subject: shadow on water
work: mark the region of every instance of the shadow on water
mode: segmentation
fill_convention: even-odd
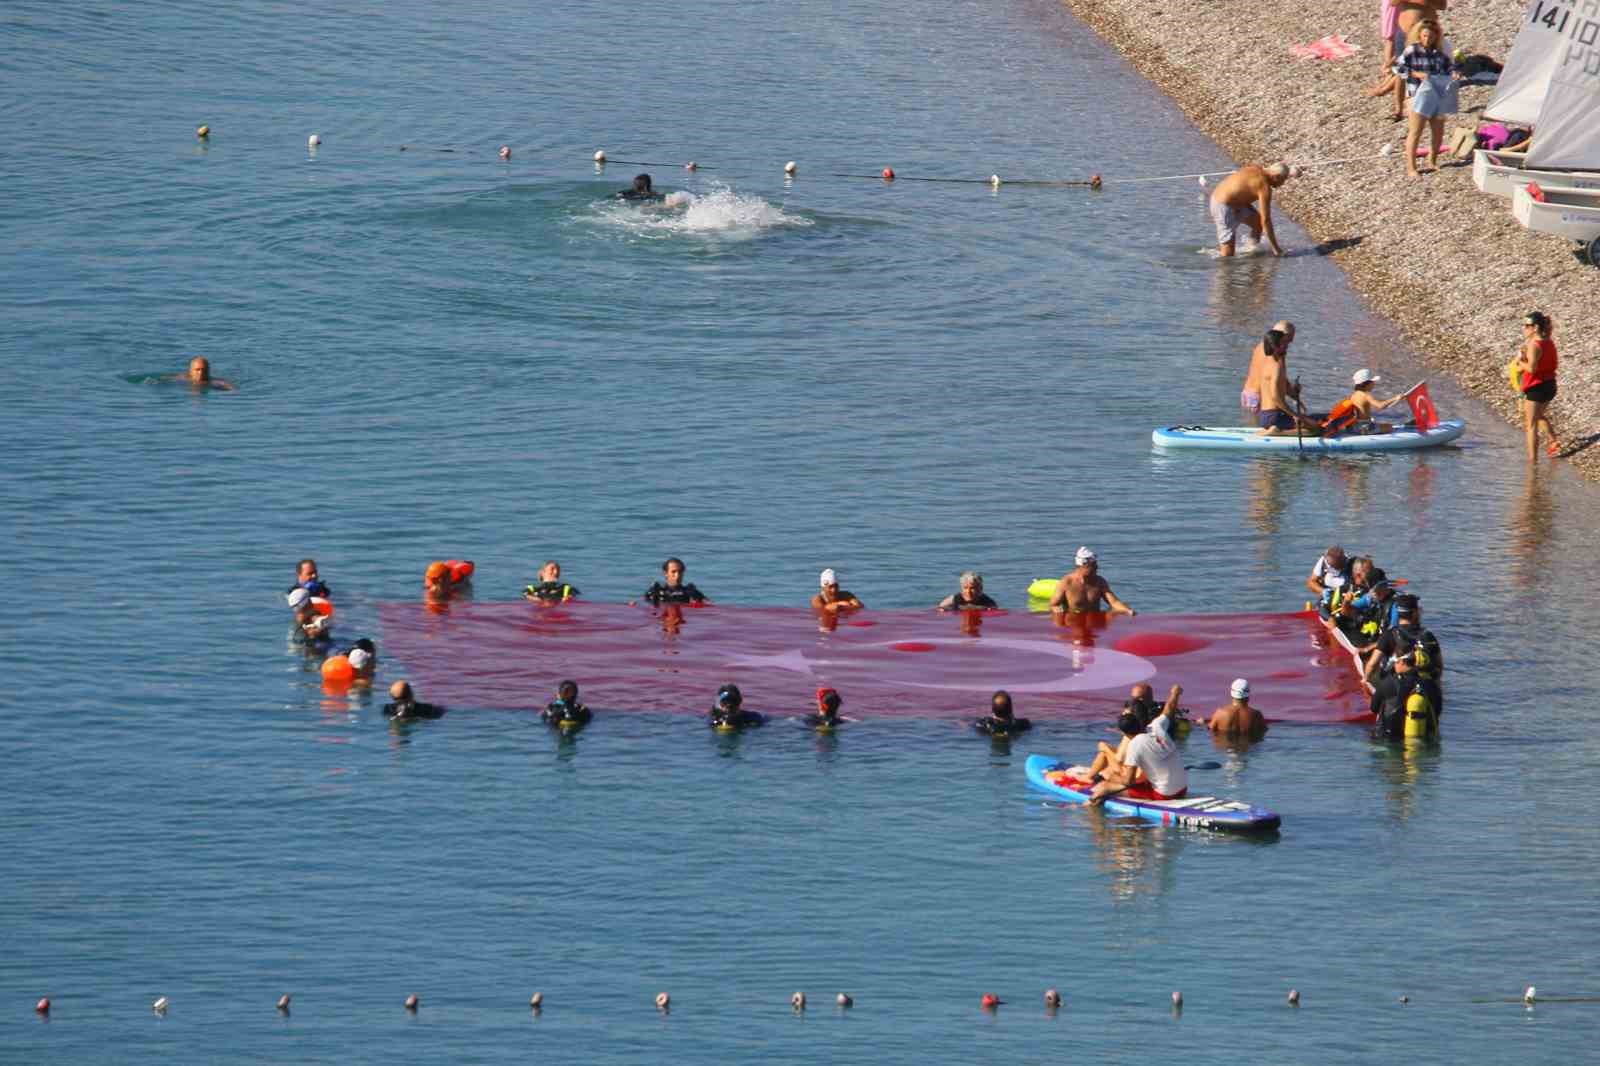
[[[1506,521],[1506,549],[1511,561],[1510,574],[1514,586],[1525,591],[1539,587],[1548,571],[1548,550],[1556,524],[1555,504],[1551,496],[1550,473],[1543,465],[1531,464],[1526,468],[1522,493],[1508,498],[1514,506]]]

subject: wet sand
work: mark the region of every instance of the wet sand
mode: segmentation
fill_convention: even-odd
[[[1283,159],[1296,164],[1369,155],[1364,161],[1320,168],[1286,184],[1277,201],[1345,269],[1355,290],[1378,312],[1397,324],[1413,347],[1512,422],[1521,423],[1520,405],[1502,370],[1521,340],[1520,319],[1530,309],[1551,314],[1561,355],[1560,392],[1550,411],[1570,462],[1590,478],[1600,480],[1600,405],[1600,334],[1600,271],[1579,259],[1570,241],[1524,230],[1510,214],[1510,200],[1480,194],[1472,184],[1470,162],[1441,161],[1441,171],[1409,181],[1403,165],[1405,123],[1391,121],[1389,98],[1367,99],[1363,92],[1377,80],[1382,57],[1377,0],[1325,0],[1313,5],[1273,6],[1140,0],[1062,0],[1179,104],[1187,116],[1241,163]],[[1454,0],[1442,21],[1453,46],[1506,60],[1525,5],[1511,0]],[[1289,48],[1338,32],[1362,50],[1353,58],[1335,62],[1297,59]],[[1446,141],[1457,126],[1473,127],[1494,88],[1463,86],[1460,113],[1446,120]],[[1395,144],[1392,157],[1378,155],[1385,143]]]

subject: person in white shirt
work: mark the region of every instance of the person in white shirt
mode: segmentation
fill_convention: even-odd
[[[1148,799],[1174,799],[1183,796],[1187,789],[1187,773],[1172,735],[1181,687],[1174,685],[1162,714],[1151,723],[1148,730],[1142,731],[1138,716],[1128,711],[1118,720],[1119,729],[1130,738],[1122,762],[1109,762],[1098,776],[1090,797],[1090,804],[1099,804],[1110,796],[1125,794],[1131,798]]]

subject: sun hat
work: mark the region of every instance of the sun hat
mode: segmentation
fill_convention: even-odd
[[[1371,383],[1375,384],[1381,381],[1380,377],[1369,369],[1363,368],[1356,371],[1352,376],[1352,384],[1359,385]]]
[[[1245,700],[1249,698],[1250,692],[1250,686],[1248,680],[1240,678],[1233,681],[1230,688],[1230,693],[1233,698],[1239,700]]]

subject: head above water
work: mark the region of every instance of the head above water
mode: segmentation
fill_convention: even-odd
[[[823,589],[833,588],[837,588],[838,582],[836,571],[832,568],[826,568],[819,573],[819,587]]]
[[[1247,702],[1250,696],[1250,685],[1247,679],[1239,678],[1233,681],[1230,687],[1230,695],[1234,700],[1242,702]]]
[[[685,565],[682,560],[675,557],[670,557],[661,564],[661,570],[666,577],[668,586],[675,586],[680,582],[686,570]]]
[[[983,578],[981,574],[974,571],[965,571],[960,575],[959,582],[961,588],[964,589],[977,591],[982,589],[983,585]]]
[[[653,191],[652,184],[652,179],[648,173],[639,173],[633,180],[632,190],[639,193],[650,193]]]
[[[1342,570],[1348,565],[1348,558],[1342,546],[1335,545],[1329,547],[1324,554],[1324,559],[1327,565],[1336,570]]]
[[[1086,546],[1080,546],[1074,557],[1075,565],[1079,567],[1087,566],[1092,568],[1097,567],[1097,555],[1093,550]]]
[[[404,680],[397,680],[391,686],[388,693],[393,701],[405,701],[413,698],[413,691],[410,685]]]
[[[205,357],[197,356],[190,360],[187,371],[187,379],[192,383],[201,384],[208,383],[211,379],[210,367],[209,362]]]
[[[816,697],[819,709],[825,714],[831,715],[836,713],[842,704],[842,700],[837,691],[831,688],[824,687],[816,690]]]
[[[576,702],[579,690],[576,682],[571,680],[564,680],[559,683],[557,691],[558,699],[570,704]]]
[[[1139,682],[1132,686],[1130,693],[1130,699],[1135,701],[1148,702],[1153,701],[1154,697],[1154,691],[1152,686],[1146,682]]]
[[[736,684],[728,683],[720,688],[717,695],[717,706],[723,708],[734,709],[742,706],[742,693]]]
[[[1002,719],[1010,719],[1014,713],[1012,698],[1006,690],[997,690],[991,698],[991,712],[994,717]]]
[[[561,573],[561,568],[559,563],[552,559],[544,562],[539,571],[539,577],[541,581],[555,581],[559,580]]]
[[[302,582],[317,580],[319,576],[316,561],[311,558],[303,558],[297,565],[297,581]]]

